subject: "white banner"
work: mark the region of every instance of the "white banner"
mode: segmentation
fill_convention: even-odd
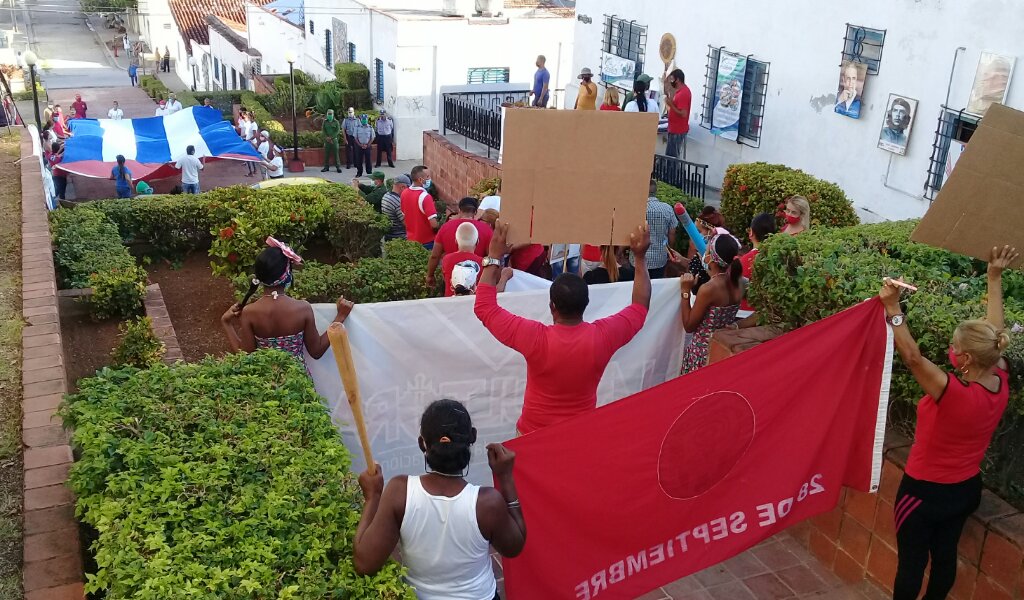
[[[526,374],[523,356],[497,342],[474,315],[474,296],[357,305],[345,323],[352,347],[374,459],[382,465],[385,476],[423,473],[423,456],[417,445],[419,420],[425,407],[435,399],[450,398],[466,403],[478,433],[468,480],[489,486],[491,479],[484,448],[488,443],[505,441],[515,435],[515,424],[521,413]],[[654,281],[651,309],[641,333],[613,356],[598,389],[598,404],[609,403],[666,381],[679,374],[682,330],[679,287],[676,279]],[[366,467],[344,390],[330,350],[318,361],[306,358],[317,391],[326,398],[332,418],[353,458],[353,471],[360,472]],[[613,314],[631,303],[632,282],[590,286],[590,301],[585,317],[590,322]],[[551,324],[547,284],[543,289],[499,294],[499,303],[510,312]],[[318,327],[323,332],[337,311],[333,305],[318,304],[314,306]],[[566,357],[565,369],[573,369],[572,357]]]

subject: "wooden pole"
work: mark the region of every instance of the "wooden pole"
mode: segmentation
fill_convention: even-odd
[[[372,454],[361,403],[361,398],[356,371],[346,330],[341,323],[332,323],[329,327],[327,332],[338,369],[352,411],[367,467],[370,473],[374,473],[376,469]]]

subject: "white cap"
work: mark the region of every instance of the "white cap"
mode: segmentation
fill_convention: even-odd
[[[480,269],[480,265],[476,262],[471,260],[467,260],[456,264],[453,269],[451,277],[451,286],[454,291],[461,287],[465,290],[470,291],[475,290]]]
[[[479,211],[483,211],[491,209],[495,210],[500,212],[500,196],[496,195],[484,197],[480,202],[478,208]]]

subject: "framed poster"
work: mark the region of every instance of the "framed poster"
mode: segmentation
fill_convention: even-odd
[[[848,60],[842,62],[836,103],[834,109],[835,113],[855,119],[859,119],[864,88],[867,71],[867,64]]]
[[[983,116],[993,103],[1004,104],[1015,65],[1015,57],[999,55],[991,52],[982,52],[976,72],[967,109],[968,112]]]
[[[628,91],[632,90],[635,78],[636,62],[607,52],[602,52],[601,80],[607,85],[613,85],[617,87]]]
[[[905,155],[914,117],[916,116],[918,101],[898,94],[890,93],[878,142],[879,148],[898,155]]]
[[[736,54],[722,51],[719,60],[712,116],[712,133],[726,139],[737,141],[747,57]]]

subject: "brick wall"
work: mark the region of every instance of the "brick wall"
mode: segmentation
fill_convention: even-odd
[[[460,199],[468,195],[471,188],[482,179],[501,176],[501,165],[494,160],[479,156],[457,147],[436,131],[424,131],[423,136],[423,164],[430,168],[432,178],[438,189],[442,200],[451,207],[455,206]]]
[[[23,583],[26,600],[80,600],[84,598],[82,561],[78,524],[74,516],[74,498],[65,483],[73,460],[67,433],[56,410],[67,390],[58,308],[56,279],[39,163],[32,156],[32,147],[28,132],[22,129],[21,144],[22,221],[23,314],[26,324],[22,332],[23,354],[22,358],[24,474],[24,518]]]

